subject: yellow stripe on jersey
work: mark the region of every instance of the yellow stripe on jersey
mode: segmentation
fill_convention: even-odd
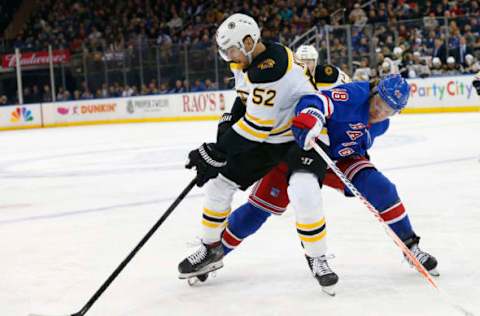
[[[222,218],[226,217],[230,214],[231,210],[231,208],[230,208],[223,212],[219,212],[215,211],[205,208],[203,208],[203,212],[208,215],[213,217]]]
[[[246,136],[252,136],[257,139],[262,140],[267,139],[270,133],[265,131],[259,131],[254,129],[245,123],[244,119],[243,118],[235,124],[234,129],[236,125],[240,130],[248,134]],[[251,137],[246,138],[251,139]],[[246,135],[241,135],[244,136]]]
[[[326,230],[323,230],[321,233],[315,236],[309,237],[307,237],[303,235],[299,235],[300,239],[305,242],[314,242],[318,241],[322,239],[326,236]]]
[[[242,64],[236,63],[230,63],[230,69],[231,71],[238,70],[243,70],[242,66],[240,65]]]
[[[291,128],[292,122],[292,118],[288,123],[284,125],[274,129],[271,132],[271,134],[279,134],[289,130]]]
[[[322,87],[323,88],[327,88],[333,86],[333,83],[322,83],[318,82],[320,83],[316,83],[316,87],[318,88]]]
[[[258,125],[272,127],[274,124],[274,120],[264,120],[256,117],[248,113],[246,113],[246,117],[248,120],[253,122]]]
[[[307,230],[311,230],[316,229],[324,225],[325,223],[325,219],[323,216],[320,220],[314,223],[308,224],[302,224],[297,222],[296,225],[296,226],[298,229]]]
[[[293,63],[293,54],[291,50],[289,48],[285,47],[285,48],[287,52],[288,57],[288,61],[287,72],[288,72],[292,69]]]

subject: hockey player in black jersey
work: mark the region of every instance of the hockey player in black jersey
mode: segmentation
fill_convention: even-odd
[[[295,143],[291,128],[295,106],[302,96],[316,94],[316,88],[307,73],[304,64],[297,61],[289,49],[279,44],[260,41],[260,31],[255,21],[250,17],[243,14],[234,14],[225,20],[218,29],[216,39],[220,54],[226,61],[233,62],[233,67],[237,70],[236,77],[242,86],[236,85],[237,90],[243,90],[246,94],[245,107],[246,111],[234,124],[227,128],[217,143],[204,144],[190,152],[187,168],[195,168],[197,173],[197,183],[200,187],[206,183],[206,194],[201,221],[203,229],[202,243],[199,249],[179,264],[179,279],[189,279],[222,268],[223,249],[221,243],[221,235],[226,225],[226,219],[231,211],[230,205],[233,195],[238,188],[245,189],[261,178],[281,161],[286,161],[291,171],[288,190],[296,216],[297,230],[305,248],[306,255],[316,262],[325,262],[326,247],[323,228],[324,219],[320,184],[326,172],[326,163],[313,151],[306,151]],[[321,130],[323,113],[317,112],[319,120],[305,129],[317,131]],[[242,102],[238,97],[235,103]]]

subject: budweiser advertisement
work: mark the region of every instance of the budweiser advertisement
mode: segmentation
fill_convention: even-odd
[[[20,65],[23,67],[31,67],[44,66],[49,64],[49,56],[48,51],[41,51],[37,52],[27,52],[20,54]],[[54,64],[58,64],[67,63],[70,61],[70,52],[67,50],[52,50],[52,60]],[[3,56],[2,61],[2,68],[12,68],[16,67],[16,59],[15,54],[9,54]]]

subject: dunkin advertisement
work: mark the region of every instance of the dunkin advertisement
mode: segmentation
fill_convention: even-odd
[[[120,119],[122,118],[123,110],[123,104],[122,99],[98,99],[94,100],[72,101],[66,102],[46,103],[42,104],[43,110],[44,126],[50,126],[73,125],[78,125],[90,123],[100,122],[108,123],[108,121]]]

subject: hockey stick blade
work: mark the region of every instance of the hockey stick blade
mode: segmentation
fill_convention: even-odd
[[[75,316],[78,314],[60,314],[62,315],[56,314],[57,315],[49,314],[28,314],[28,316]]]

